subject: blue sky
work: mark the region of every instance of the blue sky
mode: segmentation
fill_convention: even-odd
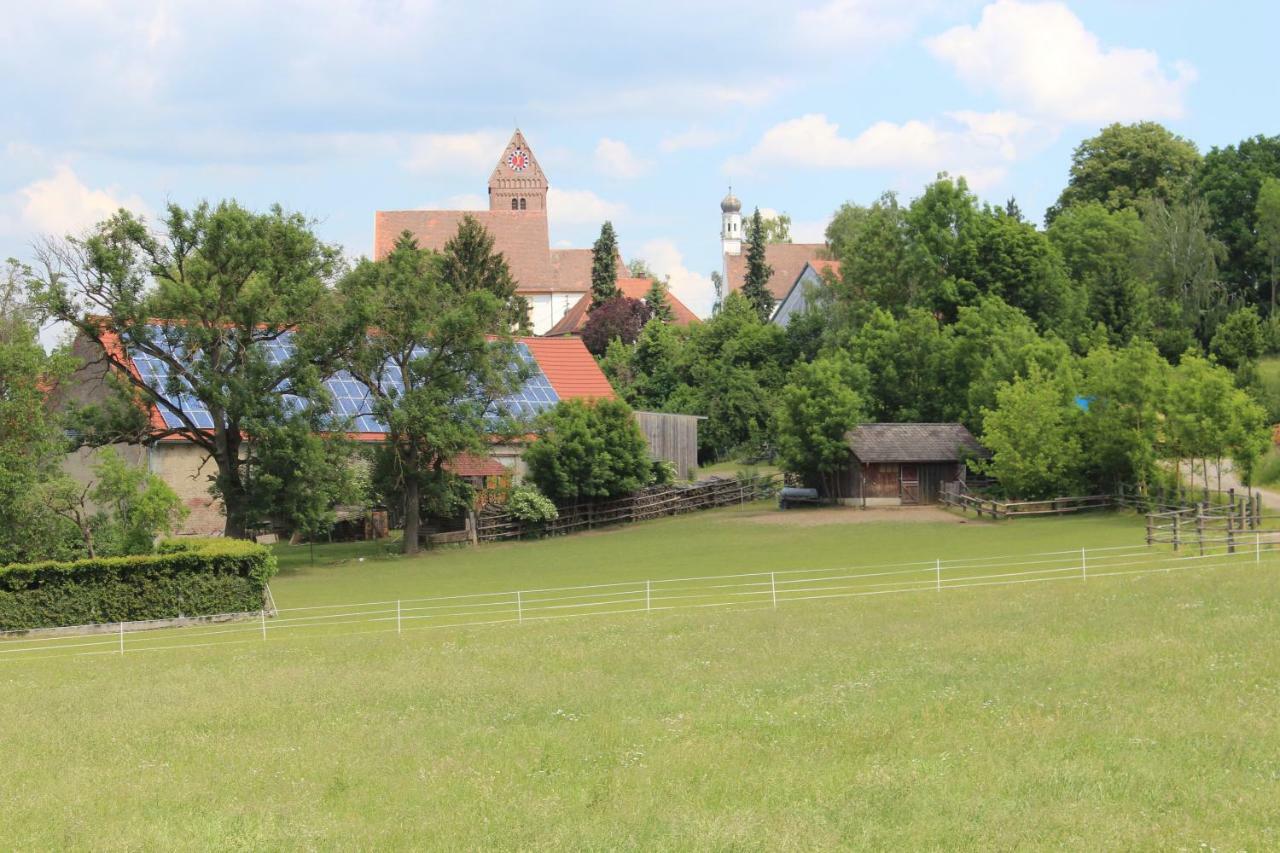
[[[718,203],[730,182],[745,204],[790,213],[797,239],[819,239],[826,218],[843,201],[868,202],[887,188],[911,198],[938,170],[967,175],[982,197],[997,202],[1013,196],[1035,220],[1063,187],[1072,147],[1110,121],[1158,120],[1207,149],[1259,133],[1280,134],[1274,51],[1280,8],[1271,3],[1091,2],[816,0],[808,3],[686,2],[521,4],[430,0],[338,0],[212,3],[156,0],[7,3],[0,42],[0,256],[31,257],[31,243],[43,234],[78,231],[121,204],[154,214],[166,203],[233,197],[254,208],[277,202],[316,217],[320,234],[355,256],[371,252],[374,210],[483,205],[487,177],[515,123],[523,129],[554,188],[549,202],[553,243],[588,247],[605,217],[615,221],[625,257],[645,257],[697,311],[710,307],[709,271],[720,268]]]

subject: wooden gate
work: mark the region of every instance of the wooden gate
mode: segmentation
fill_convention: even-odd
[[[902,463],[899,468],[900,501],[904,504],[918,504],[920,500],[920,491],[919,468],[914,464]]]

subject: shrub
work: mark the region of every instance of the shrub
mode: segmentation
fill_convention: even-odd
[[[654,460],[651,464],[651,481],[653,485],[669,485],[675,482],[678,478],[678,472],[675,465],[672,462],[664,460]]]
[[[564,401],[538,419],[538,437],[525,452],[524,458],[528,466],[529,478],[543,494],[557,500],[585,500],[606,499],[632,493],[650,483],[651,471],[647,444],[629,406],[618,400]]]
[[[558,510],[554,503],[535,488],[528,486],[520,486],[512,491],[507,502],[507,510],[509,515],[518,520],[527,524],[541,525],[554,520],[558,518]]]
[[[276,573],[276,559],[267,547],[235,539],[167,540],[161,543],[159,554],[0,566],[0,630],[19,630],[46,627],[132,621],[251,611],[261,609],[268,579]]]

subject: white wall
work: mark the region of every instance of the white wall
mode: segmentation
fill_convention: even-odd
[[[584,294],[584,292],[558,292],[556,293],[540,293],[522,294],[528,302],[530,307],[529,315],[534,335],[542,335],[551,329]]]

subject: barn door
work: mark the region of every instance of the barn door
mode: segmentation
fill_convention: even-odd
[[[911,464],[902,464],[899,469],[900,473],[900,499],[903,504],[917,504],[920,500],[920,492],[919,469],[917,465]]]

